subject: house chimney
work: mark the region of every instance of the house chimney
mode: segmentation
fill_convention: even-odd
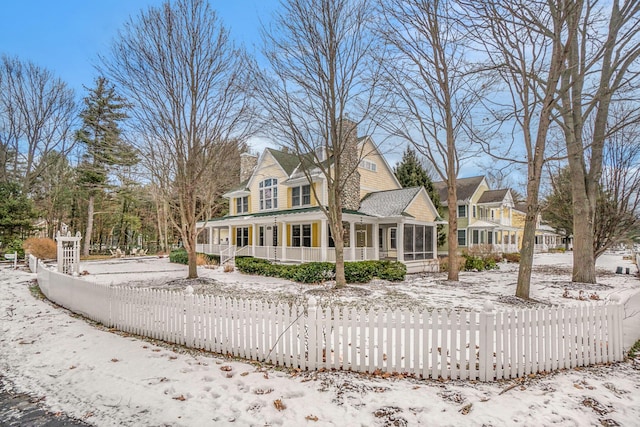
[[[358,210],[360,206],[360,174],[358,170],[359,160],[359,155],[357,146],[358,142],[357,127],[357,123],[346,118],[341,118],[339,121],[340,126],[339,131],[339,137],[344,143],[341,160],[342,166],[342,172],[347,176],[343,176],[344,182],[341,201],[344,209],[354,210]]]
[[[253,155],[247,152],[240,154],[240,183],[247,181],[251,176],[257,164],[258,159],[258,155]]]

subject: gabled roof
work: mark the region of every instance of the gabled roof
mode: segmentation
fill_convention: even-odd
[[[484,176],[475,176],[477,177],[461,178],[457,178],[456,183],[457,197],[458,201],[464,201],[470,199],[484,179]],[[433,182],[434,187],[438,190],[441,203],[446,206],[448,197],[447,186],[444,181]]]
[[[277,150],[272,148],[267,148],[267,149],[289,177],[294,171],[299,164],[299,160],[297,155],[282,151]]]
[[[412,187],[410,188],[373,192],[366,195],[361,202],[359,211],[372,216],[381,217],[390,217],[402,215],[412,201],[419,192],[422,187]]]
[[[244,191],[248,191],[248,184],[250,179],[247,179],[236,186],[227,191],[223,196],[226,196],[233,193],[238,192]]]
[[[478,203],[498,203],[503,201],[507,194],[511,190],[507,189],[499,189],[497,190],[488,190],[482,193],[481,197],[478,201]]]

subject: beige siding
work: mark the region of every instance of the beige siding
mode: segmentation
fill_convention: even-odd
[[[478,201],[481,197],[484,192],[489,190],[489,188],[483,180],[479,185],[476,190],[476,191],[472,196],[470,205],[468,209],[469,225],[473,224],[480,216],[479,208],[477,206]],[[473,206],[476,206],[476,218],[473,217]]]
[[[374,172],[359,166],[358,170],[360,174],[360,185],[361,189],[360,194],[361,198],[371,192],[397,189],[401,188],[394,176],[393,171],[388,168],[386,163],[370,140],[367,140],[364,144],[361,151],[363,158],[376,164],[376,171]]]
[[[250,203],[250,212],[256,213],[260,211],[259,206],[259,183],[265,179],[270,178],[278,178],[278,209],[281,210],[286,209],[287,205],[287,192],[286,187],[281,184],[287,177],[283,170],[267,150],[262,161],[258,166],[258,168],[254,173],[251,180],[249,188],[251,192]]]
[[[418,195],[413,201],[407,209],[406,212],[414,217],[418,220],[426,222],[431,222],[435,220],[435,216],[430,205],[426,192],[421,191]]]

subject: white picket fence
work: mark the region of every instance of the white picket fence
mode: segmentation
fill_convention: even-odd
[[[124,331],[191,347],[304,370],[331,369],[411,375],[420,378],[478,379],[483,381],[519,377],[532,373],[622,360],[622,306],[618,304],[588,304],[572,307],[553,307],[496,311],[489,304],[480,311],[383,311],[317,306],[313,297],[304,307],[149,289],[113,287],[91,283],[83,279],[54,272],[39,264],[37,268],[39,286],[48,298],[73,311],[108,326]]]

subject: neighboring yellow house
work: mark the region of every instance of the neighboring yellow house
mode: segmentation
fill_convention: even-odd
[[[324,176],[317,168],[306,174],[301,171],[298,156],[288,152],[268,148],[259,157],[244,153],[241,158],[241,184],[224,195],[229,200],[230,210],[229,215],[199,223],[198,228],[204,228],[199,237],[198,251],[230,258],[236,255],[247,255],[279,262],[335,261],[335,253],[327,219],[319,205],[328,206],[327,186]],[[436,226],[441,220],[424,187],[402,188],[390,167],[370,137],[360,137],[352,140],[358,163],[357,173],[353,174],[346,188],[343,215],[345,231],[345,261],[387,259],[400,261],[406,264],[409,272],[438,271]]]
[[[559,234],[551,227],[543,223],[541,214],[537,214],[535,238],[534,252],[547,252],[554,249],[564,248],[565,237]],[[524,227],[526,212],[526,204],[517,204],[514,211],[514,225],[518,226],[524,233]]]
[[[458,246],[461,251],[477,245],[491,245],[500,252],[515,252],[519,251],[522,239],[522,228],[518,223],[518,213],[515,209],[515,203],[510,189],[491,190],[483,176],[457,179]],[[445,182],[435,182],[434,186],[439,192],[441,203],[447,207],[447,190]],[[447,242],[437,250],[443,254],[447,253],[448,248]],[[445,220],[449,212],[445,210]],[[446,225],[444,230],[448,232]]]

